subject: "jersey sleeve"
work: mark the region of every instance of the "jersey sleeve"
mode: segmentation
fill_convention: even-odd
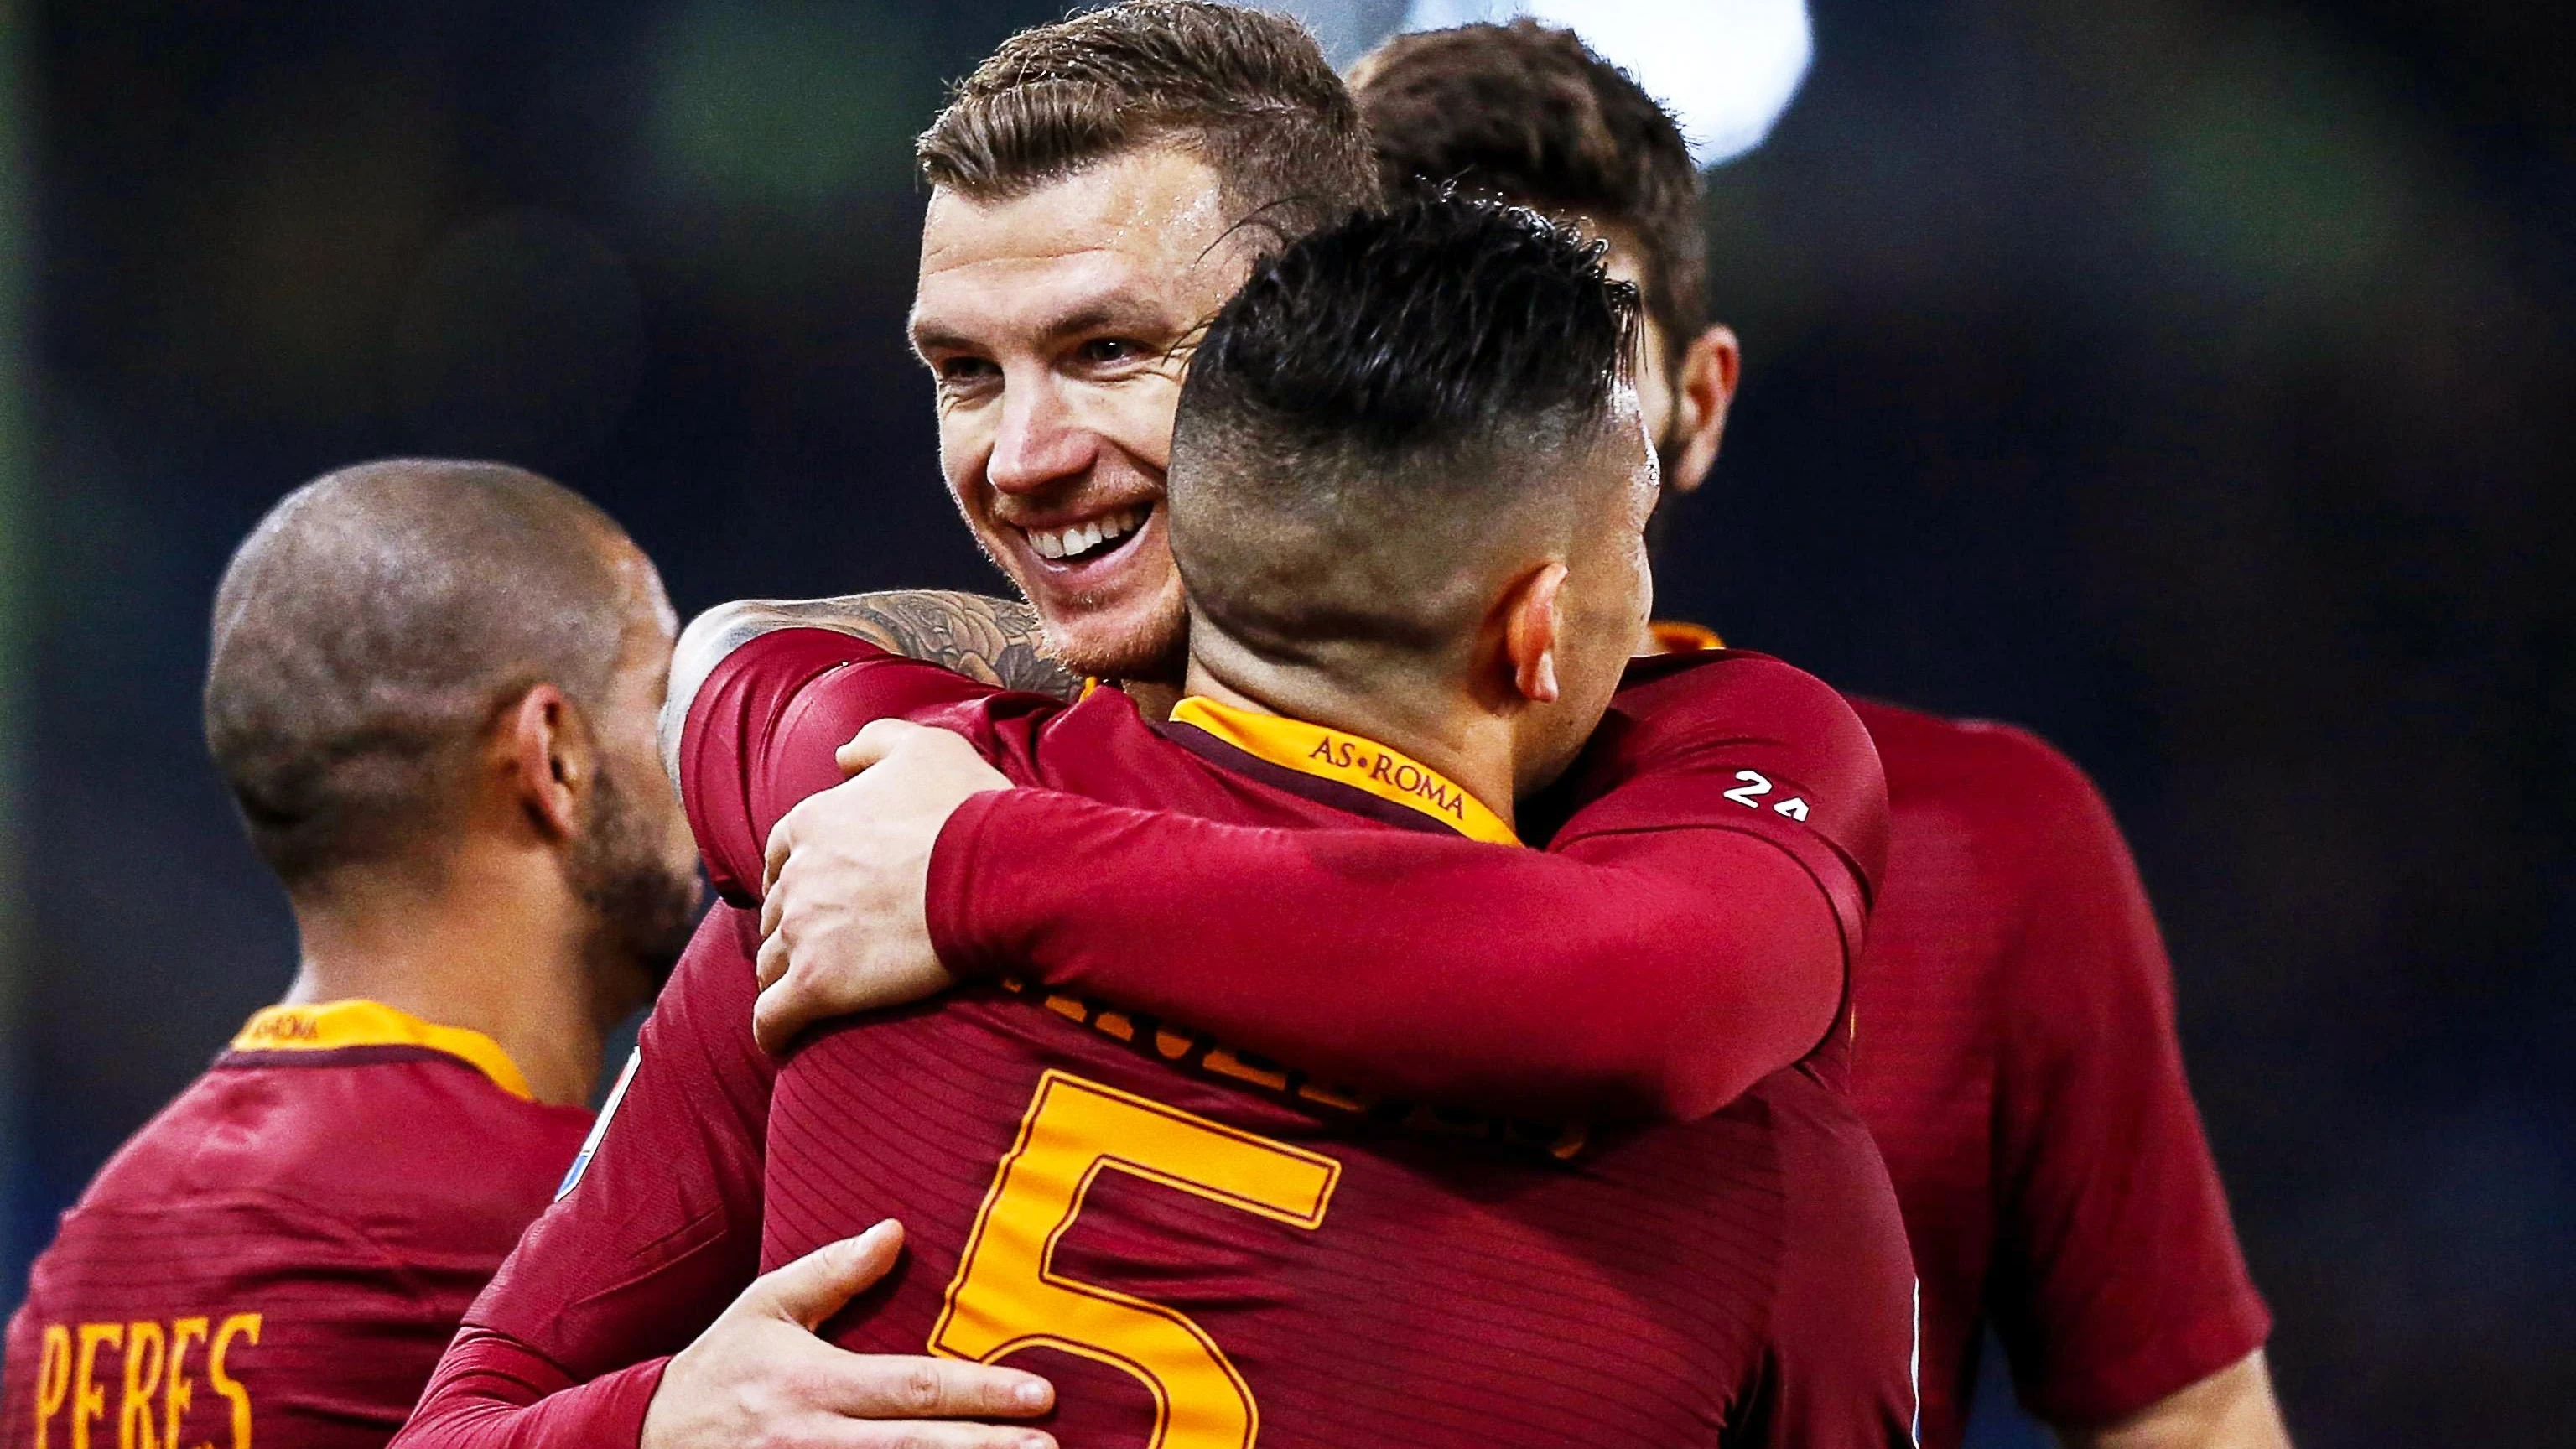
[[[1395,830],[1281,830],[1241,827],[1026,790],[977,795],[952,816],[932,856],[928,915],[934,942],[953,970],[1006,970],[1175,1020],[1368,1091],[1537,1114],[1687,1119],[1707,1113],[1814,1048],[1836,1019],[1885,847],[1886,791],[1868,734],[1834,692],[1778,661],[1738,654],[1659,672],[1627,691],[1566,789],[1565,821],[1544,853]]]
[[[819,628],[787,628],[753,638],[721,659],[690,700],[677,765],[679,787],[714,888],[737,907],[758,903],[769,828],[800,800],[845,779],[834,758],[837,749],[869,721],[882,717],[914,717],[1002,692],[936,666],[902,658],[854,637]],[[833,688],[812,687],[829,678]]]
[[[2027,736],[1996,730],[2014,750],[2030,850],[2022,935],[2004,982],[1996,1113],[2001,1222],[1988,1300],[2024,1405],[2051,1423],[2088,1426],[2123,1418],[2248,1356],[2268,1337],[2269,1313],[2249,1277],[2184,1072],[2177,1038],[2171,968],[2131,856],[2102,798],[2072,764]]]
[[[639,1037],[637,1056],[552,1206],[534,1222],[471,1309],[411,1423],[397,1442],[409,1449],[492,1449],[635,1443],[663,1359],[691,1341],[757,1275],[762,1216],[762,1148],[776,1067],[750,1036],[756,917],[719,905],[704,920]]]
[[[586,1382],[576,1382],[548,1359],[506,1336],[468,1327],[450,1345],[413,1416],[393,1442],[408,1449],[431,1445],[473,1445],[483,1449],[596,1449],[640,1443],[643,1421],[668,1359],[660,1356]]]
[[[1919,1443],[1920,1298],[1900,1208],[1867,1128],[1836,1094],[1829,1106],[1815,1098],[1774,1104],[1779,1112],[1807,1116],[1810,1131],[1780,1134],[1789,1195],[1800,1207],[1789,1219],[1770,1309],[1765,1358],[1758,1379],[1747,1394],[1746,1433],[1725,1440],[1770,1449],[1882,1449]]]

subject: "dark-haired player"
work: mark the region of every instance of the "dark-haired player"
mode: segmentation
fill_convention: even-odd
[[[821,1035],[778,1068],[766,1122],[763,1261],[772,1264],[899,1214],[912,1248],[901,1282],[827,1336],[860,1350],[914,1347],[1043,1367],[1058,1387],[1056,1433],[1084,1445],[1334,1444],[1753,1443],[1819,1446],[1904,1444],[1910,1422],[1911,1276],[1892,1199],[1837,1084],[1842,1037],[1699,1123],[1571,1140],[1383,1109],[1175,1028],[1081,1003],[986,986]],[[719,874],[737,883],[760,869],[762,785],[780,798],[858,721],[898,714],[956,728],[1022,783],[1260,828],[1515,842],[1516,803],[1565,769],[1618,689],[1634,758],[1673,754],[1662,796],[1575,809],[1552,848],[1578,854],[1712,810],[1749,763],[1806,781],[1813,812],[1769,827],[1773,849],[1847,890],[1866,880],[1880,806],[1868,744],[1831,692],[1771,660],[1713,654],[1621,680],[1649,595],[1641,533],[1655,494],[1653,462],[1622,371],[1634,313],[1574,238],[1522,212],[1427,202],[1319,232],[1265,267],[1207,330],[1184,390],[1165,506],[1192,613],[1188,696],[1159,730],[1111,690],[1069,708],[975,684],[836,633],[781,631],[751,647],[836,664],[789,700],[737,699],[754,719],[783,704],[796,721],[753,745],[751,794],[711,784],[697,826]],[[571,1202],[619,1211],[610,1169],[645,1183],[662,1155],[643,1118],[621,1117]],[[532,1256],[560,1226],[551,1218],[476,1314],[532,1312],[560,1297]],[[684,779],[734,768],[733,709],[700,713],[679,754]],[[1721,720],[1794,724],[1787,738],[1705,749]]]
[[[546,480],[496,465],[403,460],[346,469],[297,490],[271,512],[234,556],[216,598],[204,713],[208,742],[261,856],[286,887],[301,941],[295,981],[281,1002],[255,1015],[213,1067],[122,1148],[64,1218],[8,1331],[3,1443],[154,1449],[383,1445],[407,1414],[465,1309],[561,1178],[586,1132],[602,1034],[657,988],[685,940],[698,894],[688,833],[653,755],[674,623],[653,567],[603,513]]]
[[[1861,977],[1855,1091],[1894,1173],[1924,1282],[1924,1442],[1958,1443],[1986,1323],[2001,1335],[2023,1402],[2073,1444],[2271,1447],[2286,1442],[2261,1355],[2270,1320],[2247,1275],[2183,1072],[2174,1033],[2171,970],[2127,849],[2096,790],[2064,757],[2025,732],[1856,700],[1888,771],[1894,824],[1888,877]],[[1459,184],[1573,218],[1613,243],[1613,266],[1647,296],[1649,363],[1639,383],[1671,491],[1696,489],[1712,466],[1739,366],[1735,336],[1709,323],[1701,181],[1674,121],[1631,80],[1567,32],[1524,22],[1398,37],[1350,75],[1390,185]],[[1707,631],[1659,625],[1659,647],[1703,647]]]
[[[2019,730],[1955,722],[1858,701],[1887,763],[1894,813],[1890,878],[1861,978],[1857,1092],[1894,1171],[1924,1279],[1925,1442],[1959,1442],[1983,1324],[2000,1331],[2026,1402],[2073,1442],[2121,1446],[2276,1445],[2285,1440],[2260,1353],[2269,1322],[2240,1258],[2174,1043],[2170,971],[2125,846],[2094,788],[2061,756]],[[1335,1029],[1308,1014],[1358,938],[1401,907],[1393,861],[1366,877],[1310,873],[1270,842],[1196,831],[1185,871],[1141,844],[1178,824],[1127,827],[1132,852],[1099,850],[1099,833],[1074,812],[1031,801],[977,853],[984,890],[932,925],[1020,942],[1044,978],[1244,1032],[1291,1059],[1437,1039],[1448,1052],[1527,1053],[1529,1023],[1488,1038],[1456,1003],[1370,994],[1373,1030]],[[1631,81],[1564,32],[1524,23],[1404,36],[1362,63],[1352,77],[1391,185],[1464,184],[1574,217],[1612,243],[1612,268],[1641,284],[1650,344],[1639,387],[1672,491],[1696,488],[1713,462],[1739,362],[1733,334],[1707,325],[1699,180],[1673,121]],[[820,969],[763,998],[773,1033],[790,1032],[805,1015],[883,999],[852,983],[872,956],[898,962],[891,979],[918,982],[927,947],[884,916],[843,924],[832,944],[853,971],[825,992]],[[1436,971],[1440,953],[1552,953],[1561,943],[1470,923],[1426,937],[1415,970]],[[1262,938],[1278,978],[1204,966],[1239,930]],[[1562,933],[1579,944],[1588,921],[1634,919],[1619,901],[1568,901]],[[1691,626],[1660,626],[1648,649],[1705,647],[1715,637]],[[893,833],[936,828],[926,815]]]
[[[2285,1438],[2260,1354],[2269,1319],[2245,1275],[2172,1035],[2171,974],[2127,852],[2099,796],[2072,765],[2027,734],[1859,702],[1888,762],[1895,817],[1891,881],[1863,977],[1859,1095],[1894,1169],[1925,1278],[1925,1440],[1955,1445],[1963,1428],[1982,1323],[1999,1329],[2028,1403],[2072,1441],[2122,1446],[2279,1444]],[[1405,996],[1337,975],[1359,938],[1401,909],[1398,864],[1318,872],[1274,842],[1198,831],[1184,870],[1157,851],[1116,852],[1076,809],[1030,800],[980,837],[981,892],[925,923],[918,905],[848,921],[761,1000],[765,1031],[782,1040],[806,1019],[930,988],[941,973],[926,931],[1011,939],[1043,978],[1245,1035],[1293,1060],[1329,1059],[1347,1073],[1404,1072],[1416,1090],[1493,1089],[1487,1072],[1550,1064],[1543,1018],[1462,1004],[1443,981],[1472,982],[1475,960],[1515,956],[1529,973],[1637,913],[1603,891],[1563,901],[1556,931],[1536,937],[1504,919],[1423,934]],[[1464,183],[1573,216],[1613,243],[1612,266],[1645,291],[1650,358],[1638,381],[1671,490],[1695,488],[1713,463],[1739,360],[1732,333],[1707,325],[1699,180],[1672,120],[1628,79],[1562,32],[1523,23],[1403,37],[1353,74],[1391,184]],[[1263,941],[1280,974],[1207,969],[1206,960],[1246,935]],[[1648,649],[1705,647],[1715,636],[1691,626],[1660,626]],[[919,841],[940,824],[928,810],[889,832]],[[1182,826],[1139,822],[1118,837],[1131,845]],[[742,631],[793,617],[772,607],[732,621]]]

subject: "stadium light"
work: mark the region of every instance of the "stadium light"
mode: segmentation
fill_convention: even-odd
[[[1761,144],[1795,95],[1813,60],[1813,34],[1806,0],[1256,0],[1265,7],[1295,14],[1315,30],[1335,64],[1345,64],[1395,30],[1425,30],[1522,16],[1573,29],[1595,50],[1631,73],[1645,89],[1674,111],[1701,167],[1715,166]]]

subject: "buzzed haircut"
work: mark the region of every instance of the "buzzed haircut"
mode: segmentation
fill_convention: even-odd
[[[1127,0],[1014,34],[957,86],[949,103],[916,143],[919,163],[927,181],[980,201],[1007,200],[1139,147],[1170,146],[1196,156],[1215,172],[1233,219],[1283,242],[1378,200],[1375,166],[1356,106],[1308,30],[1287,16],[1207,0]]]
[[[1645,307],[1663,333],[1670,367],[1707,320],[1707,266],[1701,178],[1677,122],[1633,77],[1589,49],[1573,32],[1522,19],[1506,25],[1482,24],[1398,36],[1355,64],[1348,81],[1371,134],[1383,183],[1393,194],[1420,187],[1452,187],[1520,202],[1552,213],[1579,212],[1632,233],[1642,254]]]
[[[1564,482],[1610,435],[1638,326],[1636,289],[1605,275],[1601,246],[1523,207],[1429,197],[1353,217],[1301,240],[1261,265],[1214,319],[1194,353],[1178,407],[1168,483],[1172,547],[1197,617],[1240,645],[1273,659],[1324,662],[1337,651],[1443,653],[1468,641],[1490,600],[1493,563],[1527,540],[1520,526],[1541,518],[1563,528],[1601,505]]]
[[[488,463],[400,459],[351,467],[302,486],[274,507],[236,552],[217,591],[204,708],[208,748],[233,794],[255,849],[293,893],[326,886],[334,872],[404,856],[460,820],[475,747],[502,711],[539,683],[552,683],[594,719],[604,703],[623,648],[632,596],[609,551],[624,535],[603,512],[567,489],[519,469]]]

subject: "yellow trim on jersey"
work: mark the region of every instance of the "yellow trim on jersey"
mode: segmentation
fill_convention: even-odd
[[[232,1050],[245,1052],[322,1051],[375,1046],[416,1046],[453,1056],[476,1068],[505,1092],[525,1100],[535,1100],[525,1077],[497,1042],[474,1030],[438,1025],[370,999],[347,999],[317,1004],[268,1006],[254,1015],[231,1042]]]
[[[1657,620],[1650,623],[1649,630],[1660,654],[1681,654],[1720,649],[1726,647],[1717,632],[1702,625],[1684,621]]]
[[[1174,707],[1171,722],[1191,725],[1248,754],[1287,769],[1344,784],[1431,817],[1470,838],[1488,843],[1520,845],[1515,831],[1500,816],[1448,778],[1398,752],[1363,738],[1307,722],[1235,708],[1201,696],[1190,696]]]

